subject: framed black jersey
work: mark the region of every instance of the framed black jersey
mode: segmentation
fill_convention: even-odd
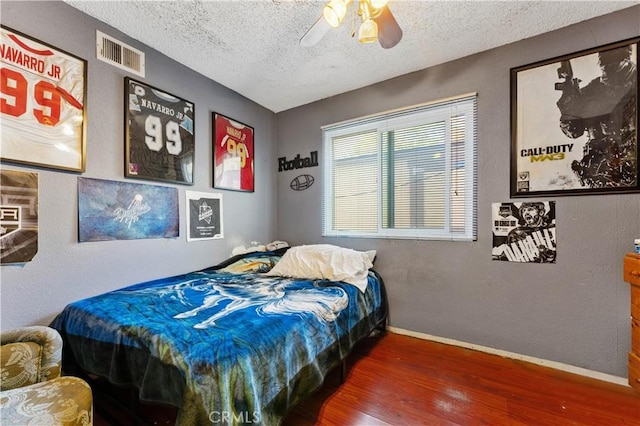
[[[194,104],[164,91],[133,79],[125,77],[125,177],[165,181],[193,186],[193,171],[195,139]]]

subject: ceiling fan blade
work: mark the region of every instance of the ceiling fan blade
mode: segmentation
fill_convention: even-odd
[[[386,4],[377,16],[372,18],[378,26],[378,39],[381,46],[386,49],[392,48],[399,43],[402,38],[403,33],[395,18]]]
[[[331,27],[323,16],[320,17],[312,26],[303,36],[300,40],[300,45],[305,47],[314,45],[321,40],[324,36],[331,28]]]

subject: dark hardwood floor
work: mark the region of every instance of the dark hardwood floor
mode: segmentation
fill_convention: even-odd
[[[538,426],[577,425],[640,425],[640,394],[630,388],[532,364],[462,348],[386,332],[383,336],[369,338],[359,344],[348,359],[347,380],[341,384],[339,368],[331,372],[320,390],[305,401],[292,409],[282,426],[334,425],[338,426],[419,425],[532,425]],[[138,424],[142,422],[127,419],[96,393],[96,426]],[[155,406],[143,406],[140,412],[150,424],[174,424],[175,409]],[[105,410],[115,417],[110,421],[101,415]]]

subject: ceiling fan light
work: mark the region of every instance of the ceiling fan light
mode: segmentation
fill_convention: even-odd
[[[358,41],[361,43],[372,43],[378,41],[378,28],[376,22],[371,19],[366,19],[368,20],[363,21],[359,29],[359,36]]]
[[[370,2],[371,6],[375,9],[379,9],[384,7],[388,2],[388,0],[370,0]]]
[[[348,3],[352,0],[331,0],[323,7],[323,16],[330,26],[334,27],[338,27],[346,15]]]

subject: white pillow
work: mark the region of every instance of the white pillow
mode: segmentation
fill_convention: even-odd
[[[343,281],[354,285],[364,292],[367,286],[368,269],[372,267],[376,252],[375,250],[361,252],[346,248],[325,244],[305,245],[293,247],[287,250],[278,263],[264,275],[312,279],[325,279],[333,281]]]

